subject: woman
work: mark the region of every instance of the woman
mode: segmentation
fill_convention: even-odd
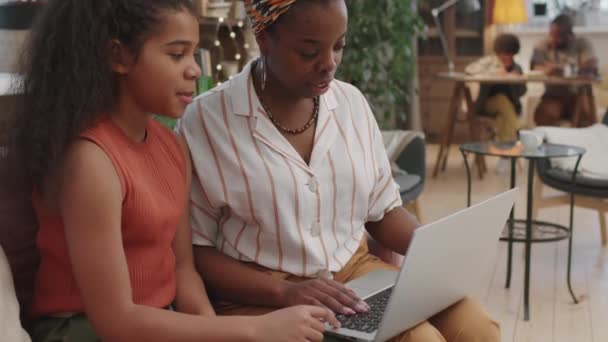
[[[396,269],[367,253],[363,227],[384,246],[404,255],[417,223],[401,206],[398,186],[394,182],[378,126],[363,95],[353,86],[333,79],[346,43],[347,11],[344,0],[284,1],[246,1],[263,57],[248,64],[240,75],[198,98],[187,109],[178,129],[187,142],[192,156],[194,177],[191,199],[191,214],[197,267],[211,292],[224,301],[215,304],[220,314],[258,314],[301,303],[319,305],[344,315],[367,311],[367,305],[342,284],[376,269]],[[402,341],[494,341],[499,339],[499,327],[471,300],[465,300],[398,337]]]

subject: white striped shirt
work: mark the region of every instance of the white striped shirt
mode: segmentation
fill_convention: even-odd
[[[186,140],[192,156],[193,172],[191,199],[191,222],[193,230],[193,245],[214,246],[225,254],[242,261],[253,262],[268,268],[301,276],[313,277],[340,270],[356,251],[363,236],[365,222],[381,220],[385,213],[401,205],[398,185],[394,182],[380,131],[368,104],[361,92],[351,85],[338,81],[333,81],[328,92],[321,96],[319,114],[310,161],[308,165],[267,117],[257,96],[250,75],[251,62],[244,70],[229,81],[198,97],[188,108],[177,129]]]

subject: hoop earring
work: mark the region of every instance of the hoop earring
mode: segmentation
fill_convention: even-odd
[[[261,71],[261,76],[262,78],[261,83],[261,87],[262,91],[264,91],[266,84],[267,75],[266,68],[266,59],[263,55],[260,59],[261,67],[260,65]]]

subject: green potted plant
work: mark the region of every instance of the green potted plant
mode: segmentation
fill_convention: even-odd
[[[26,30],[30,28],[37,14],[46,1],[28,0],[26,1],[11,1],[6,3],[0,4],[0,29]]]
[[[349,28],[346,47],[342,63],[338,71],[338,78],[357,86],[367,98],[381,127],[387,129],[404,126],[408,115],[411,93],[412,81],[415,76],[416,64],[415,38],[422,27],[422,22],[411,0],[351,0],[346,2],[349,12]]]

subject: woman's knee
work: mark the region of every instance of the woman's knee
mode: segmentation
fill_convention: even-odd
[[[394,338],[389,341],[394,342],[446,342],[445,338],[441,334],[434,326],[426,321],[419,324]]]
[[[461,336],[458,341],[466,341],[491,342],[500,341],[500,327],[499,323],[492,319],[485,310],[483,310],[479,304],[470,298],[466,298],[459,303],[462,307],[463,323]]]
[[[477,302],[469,298],[466,298],[429,320],[441,333],[449,342],[493,342],[500,341],[500,327],[498,323],[492,319],[481,307]]]

